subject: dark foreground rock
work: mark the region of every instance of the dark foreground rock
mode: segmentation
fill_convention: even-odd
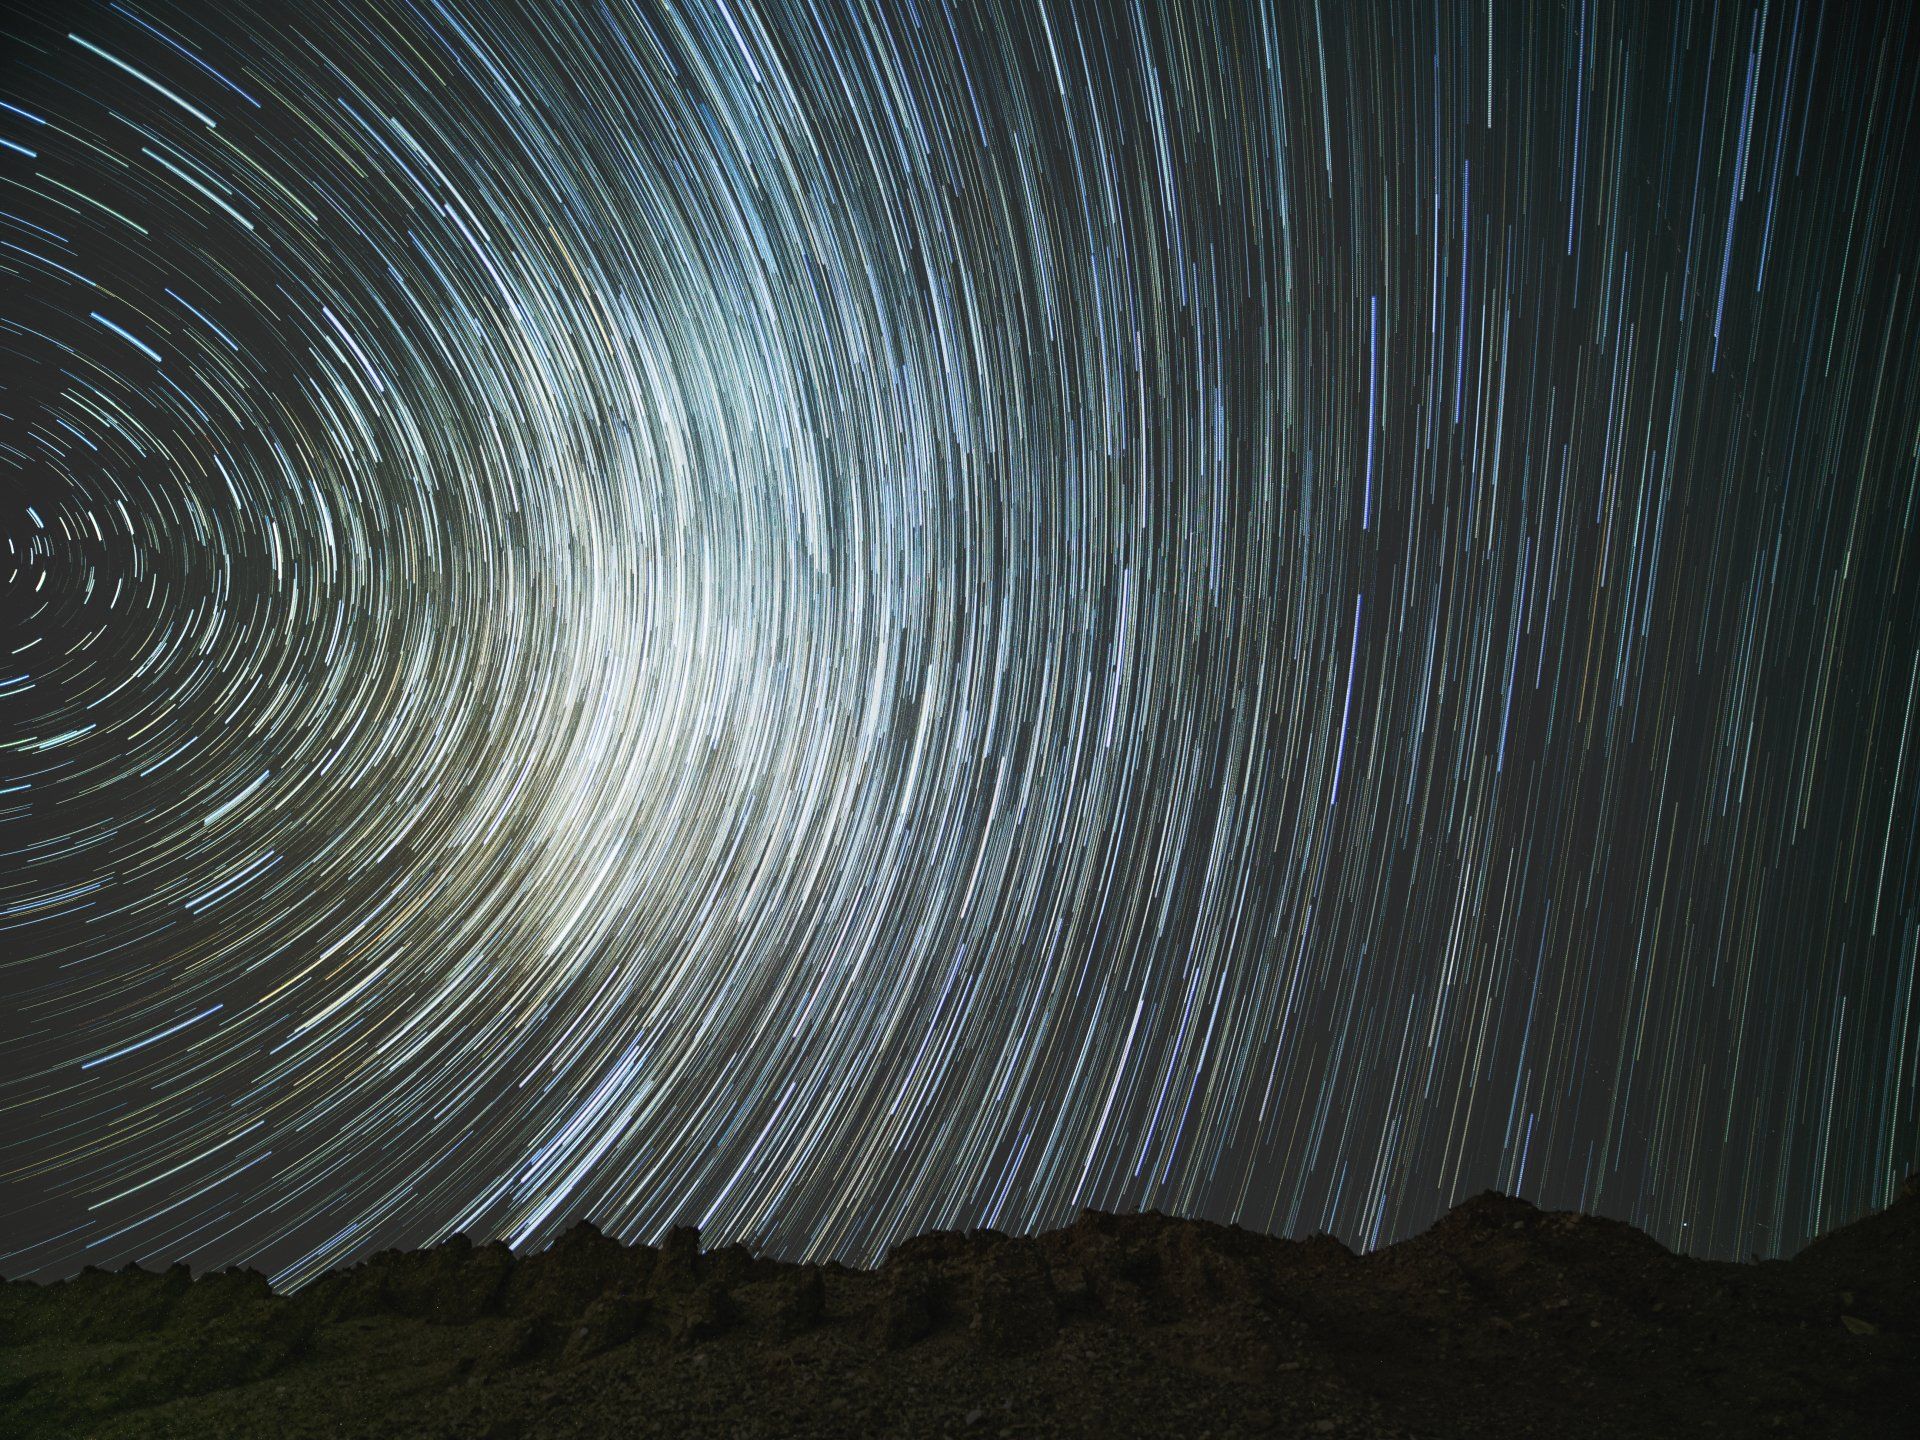
[[[1420,1237],[1361,1258],[1323,1237],[1297,1244],[1197,1221],[1088,1213],[1067,1229],[1024,1240],[986,1233],[918,1237],[872,1272],[778,1264],[737,1248],[703,1253],[693,1231],[676,1231],[660,1249],[622,1246],[583,1223],[535,1256],[458,1240],[419,1252],[388,1252],[282,1298],[254,1272],[89,1272],[59,1285],[0,1284],[0,1436],[19,1437],[519,1440],[644,1436],[1315,1436],[1385,1437],[1904,1436],[1920,1403],[1920,1196],[1911,1182],[1893,1207],[1820,1239],[1794,1260],[1742,1266],[1680,1259],[1628,1226],[1489,1194],[1456,1208]]]

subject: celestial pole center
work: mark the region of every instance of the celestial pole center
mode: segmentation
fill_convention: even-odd
[[[1804,6],[1533,12],[1523,7],[611,0],[225,5],[89,0],[13,8],[0,26],[0,954],[0,1273],[46,1277],[133,1260],[256,1263],[287,1287],[378,1249],[464,1233],[538,1245],[581,1215],[630,1240],[685,1223],[792,1258],[862,1261],[927,1228],[1040,1229],[1089,1206],[1170,1211],[1377,1246],[1485,1186],[1633,1220],[1678,1249],[1774,1255],[1888,1197],[1916,1151],[1920,616],[1915,550],[1920,70],[1899,17]]]

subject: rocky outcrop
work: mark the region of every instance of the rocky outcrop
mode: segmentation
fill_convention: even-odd
[[[1086,1213],[1066,1229],[1021,1239],[988,1232],[924,1235],[901,1245],[874,1271],[778,1264],[738,1246],[705,1252],[694,1229],[673,1230],[658,1248],[622,1245],[583,1221],[533,1255],[457,1238],[418,1252],[389,1251],[281,1297],[255,1272],[87,1271],[59,1285],[0,1284],[0,1433],[10,1436],[461,1437],[942,1434],[1471,1436],[1896,1435],[1920,1397],[1920,1199],[1910,1186],[1891,1208],[1822,1238],[1793,1261],[1736,1266],[1681,1259],[1629,1226],[1488,1193],[1454,1208],[1421,1236],[1362,1257],[1327,1236],[1293,1243],[1194,1220]]]

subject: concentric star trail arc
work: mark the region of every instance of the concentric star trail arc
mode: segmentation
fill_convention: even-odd
[[[1914,975],[1920,952],[1919,346],[1920,64],[1909,17],[1789,4],[1704,8],[757,0],[396,0],[322,7],[90,0],[26,7],[0,23],[0,475],[7,629],[0,671],[1,1268],[43,1277],[136,1259],[259,1264],[286,1287],[375,1250],[465,1232],[537,1245],[580,1215],[629,1240],[684,1223],[788,1257],[866,1262],[927,1228],[1039,1229],[1086,1207],[1160,1209],[1378,1245],[1484,1186],[1623,1217],[1702,1255],[1775,1254],[1891,1195],[1920,1138]]]

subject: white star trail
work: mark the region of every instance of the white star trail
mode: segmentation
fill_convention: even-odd
[[[926,0],[400,0],[315,6],[46,2],[0,21],[0,976],[0,1271],[45,1277],[136,1259],[258,1264],[286,1287],[377,1249],[465,1233],[537,1245],[580,1215],[629,1240],[685,1222],[789,1258],[865,1261],[927,1228],[1049,1226],[1086,1207],[1163,1210],[1378,1245],[1486,1185],[1629,1220],[1696,1254],[1774,1254],[1888,1196],[1916,1158],[1920,400],[1920,71],[1911,16],[1838,7],[1186,6]]]

